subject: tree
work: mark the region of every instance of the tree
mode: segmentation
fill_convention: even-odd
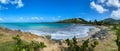
[[[89,24],[93,24],[91,20],[90,19]]]
[[[97,25],[98,22],[95,18],[94,23],[94,25]]]

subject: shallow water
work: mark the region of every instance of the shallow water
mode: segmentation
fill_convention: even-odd
[[[3,27],[8,28],[14,30],[21,30],[25,32],[29,32],[39,35],[43,35],[47,34],[52,36],[52,39],[65,39],[69,38],[70,39],[74,37],[75,35],[77,38],[84,37],[88,36],[88,33],[90,28],[94,28],[94,26],[86,26],[78,24],[74,24],[60,23],[0,23],[0,26]]]

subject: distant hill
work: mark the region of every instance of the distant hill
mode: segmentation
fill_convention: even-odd
[[[91,23],[81,18],[71,18],[69,19],[61,20],[56,23],[79,23],[83,24],[87,24]],[[112,18],[106,18],[106,19],[99,21],[97,21],[97,25],[98,24],[101,22],[103,22],[111,24],[120,24],[120,19],[118,20],[116,20]],[[93,23],[94,23],[94,22],[93,21]]]
[[[112,24],[119,24],[120,22],[120,20],[116,20],[112,18],[108,18],[101,21],[109,23]]]
[[[87,23],[87,21],[81,18],[70,18],[72,19],[67,19],[59,21],[57,22],[60,23]]]

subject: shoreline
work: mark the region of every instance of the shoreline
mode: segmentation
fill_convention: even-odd
[[[105,26],[94,26],[94,28],[90,28],[88,32],[87,31],[88,35],[88,36],[81,37],[77,38],[79,42],[80,41],[88,39],[98,39],[98,37],[92,37],[92,36],[96,35],[94,36],[98,36],[95,34],[99,32],[100,34],[101,30],[107,29],[107,27]],[[58,40],[56,41],[66,40],[64,39],[51,39],[52,36],[51,35],[43,34],[45,35],[40,35],[33,33],[20,30],[12,30],[7,28],[1,27],[0,28],[7,29],[13,31],[24,33],[31,34],[42,37],[46,39],[49,39],[54,41]],[[83,23],[82,27],[84,25]],[[88,26],[90,25],[85,25]],[[93,26],[92,24],[91,26]]]
[[[102,30],[103,25],[102,27],[96,26],[94,28],[90,28],[88,32],[87,31],[88,35],[89,36],[81,37],[77,38],[80,40],[90,39],[89,38],[97,32],[101,30]],[[39,36],[43,36],[41,37],[48,38],[45,36],[47,36],[49,35],[44,34],[45,35],[40,35],[30,32],[19,30],[13,30],[8,28],[0,27],[1,28],[10,30],[14,31],[18,31],[24,33],[28,33],[33,34]],[[66,40],[64,39],[52,39],[55,40]],[[88,26],[90,25],[86,25],[84,26]],[[82,27],[84,24],[82,25],[81,23]],[[91,26],[93,26],[92,24]],[[51,36],[50,34],[49,37],[50,36]]]
[[[96,33],[96,32],[100,31],[100,27],[99,29],[96,25],[94,28],[90,28],[89,31],[88,33],[87,31],[88,35],[89,36],[83,37],[78,38],[78,42],[79,41],[90,39],[90,37]]]
[[[16,28],[6,27],[9,28],[10,30],[18,30],[22,32],[30,32],[31,33],[39,36],[50,35],[52,36],[52,39],[67,39],[67,38],[70,38],[71,39],[70,37],[73,37],[73,36],[78,36],[78,37],[86,37],[89,34],[87,33],[89,31],[89,28],[88,29],[85,29],[85,31],[83,30],[83,32],[81,31],[81,28],[79,28],[79,26],[84,26],[84,28],[87,28],[87,27],[94,27],[93,25],[90,26],[90,25],[85,25],[85,24],[75,24],[75,23],[71,23],[71,26],[74,28],[70,28],[68,24],[69,29],[67,28],[67,30],[66,30],[66,27],[63,27],[63,30],[61,28],[60,31],[58,30],[56,32],[53,32],[53,33],[50,32],[51,33],[47,32],[47,30],[44,30],[45,32],[43,32],[41,30],[32,30],[32,29],[29,29],[28,30],[27,29],[25,30],[18,27],[19,28],[15,27]],[[60,36],[61,38],[57,38],[57,36],[61,35],[62,34],[63,36]],[[67,35],[68,37],[64,38],[64,35],[66,36]],[[73,27],[73,26],[76,26],[76,27]],[[67,35],[68,33],[69,35]],[[53,38],[54,36],[55,38]],[[75,33],[74,30],[75,30]],[[3,26],[5,28],[5,27]],[[71,29],[69,30],[69,29]],[[88,30],[86,31],[86,30]],[[86,32],[84,33],[84,32]],[[54,34],[56,34],[54,35]],[[76,35],[76,34],[78,34]],[[38,27],[39,28],[39,27]],[[78,27],[78,28],[77,28]],[[64,29],[65,29],[65,30]],[[81,33],[82,32],[82,33]],[[58,35],[57,35],[58,34]],[[57,36],[56,36],[57,35]]]
[[[99,39],[103,36],[105,35],[103,35],[101,34],[107,34],[108,33],[107,29],[109,28],[105,26],[95,26],[95,28],[91,28],[88,33],[88,36],[84,37],[82,37],[78,38],[78,41],[87,40],[88,39],[92,40],[95,39]],[[97,37],[98,35],[102,35],[102,36],[101,37]],[[94,35],[95,37],[93,37]],[[104,31],[103,32],[103,30],[104,30]]]

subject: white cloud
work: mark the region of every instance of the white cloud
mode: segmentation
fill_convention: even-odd
[[[0,21],[3,21],[3,18],[0,18]]]
[[[57,18],[53,17],[52,16],[52,20],[57,21],[55,20],[59,20]]]
[[[104,4],[108,7],[114,7],[119,8],[120,6],[120,0],[96,0],[99,2],[96,4],[102,3],[100,4]]]
[[[96,0],[99,2],[93,1],[91,3],[91,7],[94,8],[96,9],[94,10],[96,10],[100,13],[102,13],[109,10],[110,11],[112,11],[110,15],[110,17],[116,19],[120,19],[120,0]],[[113,8],[117,8],[115,9],[111,9],[111,7]],[[106,8],[107,7],[107,9],[103,9]],[[96,3],[95,4],[95,2],[96,2]],[[104,6],[104,7],[103,8],[103,6]]]
[[[58,16],[58,18],[61,18],[61,16]]]
[[[107,11],[109,10],[104,8],[100,5],[98,4],[97,3],[96,5],[94,1],[93,0],[90,4],[92,8],[99,12],[99,13],[103,13]]]
[[[55,21],[60,20],[61,20],[61,16],[56,16],[58,17],[52,17],[51,19]]]
[[[19,8],[24,6],[24,3],[23,5],[22,0],[16,0],[14,1],[10,1],[11,4],[17,4],[17,7],[15,8]]]
[[[37,17],[31,17],[32,20],[39,20],[39,18]]]
[[[5,8],[8,8],[3,5],[18,5],[14,7],[19,8],[20,8],[24,6],[23,2],[21,1],[23,0],[0,0],[1,6],[3,8],[0,8],[1,10]]]
[[[0,0],[1,3],[3,4],[7,4],[8,2],[8,0]]]
[[[108,0],[106,3],[107,6],[111,6],[115,7],[120,8],[120,1],[118,0]]]
[[[99,3],[103,3],[107,0],[98,0]]]
[[[20,20],[23,20],[25,18],[21,17],[20,16]]]
[[[31,17],[32,20],[44,20],[44,18],[42,17]]]
[[[44,20],[44,18],[42,17],[39,18],[40,20]]]
[[[120,9],[112,11],[111,16],[112,18],[116,19],[120,19]]]

